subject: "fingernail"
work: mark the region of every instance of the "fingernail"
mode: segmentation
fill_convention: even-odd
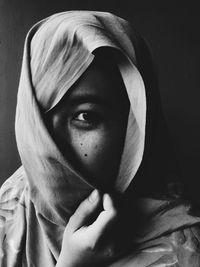
[[[89,197],[89,199],[91,202],[95,202],[98,198],[98,190],[95,189],[91,194]]]

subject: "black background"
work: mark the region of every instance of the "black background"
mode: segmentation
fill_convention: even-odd
[[[158,71],[159,83],[164,114],[171,134],[177,157],[180,174],[185,180],[198,184],[200,177],[200,165],[199,161],[200,149],[200,89],[200,76],[199,72],[200,46],[200,35],[199,31],[200,21],[200,9],[194,0],[185,2],[172,0],[168,1],[156,0],[108,1],[58,0],[54,1],[50,0],[0,0],[0,184],[16,170],[20,163],[15,141],[14,124],[17,91],[20,72],[24,40],[27,32],[34,23],[43,18],[54,13],[62,11],[78,9],[106,11],[112,12],[127,19],[133,23],[147,42],[151,50]]]

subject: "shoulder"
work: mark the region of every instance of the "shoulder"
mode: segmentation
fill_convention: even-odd
[[[25,207],[24,194],[26,186],[26,176],[23,167],[20,167],[13,175],[4,182],[0,189],[0,266],[7,266],[11,264],[13,267],[13,262],[15,262],[17,257],[21,250],[22,239],[24,235],[25,231]]]
[[[23,167],[22,166],[16,170],[3,184],[0,189],[0,202],[3,202],[9,199],[9,198],[18,197],[20,196],[21,192],[24,188],[25,182],[25,172]]]
[[[198,224],[197,224],[184,229],[182,229],[173,233],[169,236],[169,240],[173,247],[174,252],[176,253],[179,265],[179,266],[183,267],[188,266],[192,267],[196,267],[200,266],[200,225]]]
[[[141,251],[143,255],[148,254],[152,261],[150,266],[160,266],[183,267],[200,267],[200,223],[183,229],[178,230],[166,236],[154,241],[145,249]]]
[[[110,265],[109,267],[121,267],[119,266],[128,267],[134,266],[141,267],[159,267],[163,266],[178,267],[200,267],[200,225],[195,225],[187,228],[178,230],[166,236],[161,237],[143,244],[137,249],[128,255],[124,257],[115,263]]]
[[[23,168],[24,167],[20,167],[15,173],[4,182],[0,189],[0,224],[4,223],[6,221],[12,216],[14,211],[18,204],[23,191],[25,186],[25,172]]]

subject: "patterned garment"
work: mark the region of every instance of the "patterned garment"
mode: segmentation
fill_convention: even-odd
[[[142,40],[138,34],[127,21],[109,13],[88,11],[73,11],[56,14],[37,23],[29,32],[26,39],[17,101],[16,122],[16,138],[22,165],[4,184],[0,191],[0,267],[55,267],[61,248],[63,233],[69,219],[83,199],[96,187],[78,172],[62,154],[50,134],[44,118],[46,113],[58,104],[61,99],[86,70],[95,57],[93,50],[102,47],[112,48],[119,69],[130,101],[130,109],[124,147],[119,172],[113,189],[118,193],[126,195],[134,180],[139,168],[144,168],[145,145],[150,148],[149,144],[153,139],[153,143],[158,142],[157,147],[162,148],[162,153],[155,152],[156,160],[145,168],[148,175],[161,164],[167,174],[168,162],[162,159],[164,154],[169,160],[172,156],[165,151],[165,140],[162,134],[166,129],[155,127],[157,136],[154,140],[152,126],[156,123],[152,118],[155,107],[159,117],[161,113],[158,95],[151,71],[152,65],[147,64],[146,49]],[[125,255],[109,264],[114,267],[122,266],[153,267],[172,266],[200,266],[199,256],[199,229],[200,217],[191,204],[175,199],[164,200],[152,198],[138,197],[128,203],[129,214],[138,222],[139,228],[135,226],[127,227],[125,222],[121,234],[127,232],[132,238],[132,244]],[[145,191],[148,182],[148,178],[142,186]],[[125,241],[121,246],[126,246]]]

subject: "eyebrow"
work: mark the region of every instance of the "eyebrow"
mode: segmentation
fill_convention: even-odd
[[[78,105],[84,103],[93,103],[101,105],[105,105],[107,104],[105,100],[101,97],[96,95],[88,94],[71,94],[68,99],[69,102],[74,105]]]

